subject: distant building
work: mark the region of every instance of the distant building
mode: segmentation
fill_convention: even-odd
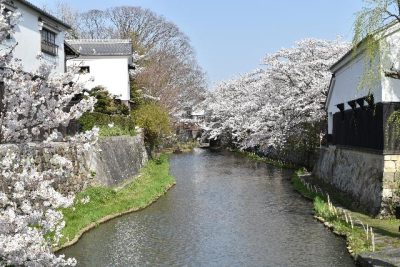
[[[201,124],[204,122],[205,114],[204,110],[194,110],[190,107],[186,107],[184,111],[176,116],[177,117],[175,125],[176,134],[180,140],[185,141],[196,139],[201,137],[203,130]]]
[[[108,90],[109,93],[122,101],[130,101],[130,88],[129,69],[132,65],[133,61],[132,57],[133,51],[131,40],[119,39],[79,39],[77,40],[68,40],[67,43],[75,50],[79,53],[79,57],[74,57],[67,60],[67,66],[78,66],[86,79],[93,78],[93,81],[88,81],[85,87],[89,90],[95,88],[93,87],[101,86]]]
[[[65,63],[66,53],[75,53],[64,44],[65,34],[71,27],[62,21],[50,14],[27,1],[23,0],[8,0],[4,2],[6,12],[18,12],[22,14],[22,19],[15,28],[15,34],[10,39],[9,43],[2,44],[2,46],[12,44],[17,42],[14,52],[14,57],[21,60],[24,70],[29,72],[37,70],[41,63],[45,63],[55,65],[55,70],[61,72],[65,72]],[[40,62],[38,56],[43,57],[43,62]]]

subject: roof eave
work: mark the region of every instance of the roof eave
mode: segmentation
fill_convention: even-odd
[[[66,42],[64,42],[64,46],[68,49],[72,51],[71,52],[75,55],[73,56],[80,56],[80,55],[79,51],[78,51],[69,44]]]
[[[53,21],[62,26],[67,30],[71,30],[73,28],[68,24],[66,24],[66,23],[40,8],[38,7],[26,0],[15,0],[34,10],[45,17]]]
[[[81,53],[78,55],[82,56],[91,57],[108,56],[121,56],[128,57],[132,55],[130,54],[85,54]]]
[[[329,70],[333,73],[334,73],[339,69],[338,66],[350,55],[354,52],[354,48],[352,48],[330,67]]]
[[[351,58],[355,58],[362,53],[365,49],[364,45],[365,41],[369,36],[367,36],[361,40],[358,44],[354,46],[345,54],[329,68],[330,71],[334,73],[338,71],[342,66],[339,65],[346,59],[346,58],[352,54],[356,54]],[[390,22],[381,28],[375,31],[372,35],[375,35],[389,29],[399,23],[395,20],[391,22]],[[391,34],[392,34],[399,31],[399,29],[395,29]],[[345,64],[342,65],[346,65],[347,61]]]

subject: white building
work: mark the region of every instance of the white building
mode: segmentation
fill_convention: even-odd
[[[362,49],[363,42],[361,45],[360,51],[356,56],[351,50],[330,68],[333,74],[326,103],[326,109],[328,113],[328,133],[331,144],[338,145],[365,148],[388,152],[400,152],[400,144],[396,144],[392,142],[392,132],[388,130],[388,119],[394,110],[400,109],[400,80],[392,78],[390,74],[394,70],[400,70],[400,31],[398,23],[389,26],[381,32],[380,46],[376,63],[375,72],[383,71],[383,75],[377,75],[373,88],[360,88],[360,83],[364,76],[364,72],[366,64],[365,55],[365,49]]]
[[[325,108],[328,114],[328,147],[321,147],[319,159],[313,170],[314,176],[333,186],[336,190],[352,200],[352,207],[374,215],[380,214],[384,215],[393,211],[393,207],[400,205],[400,196],[398,192],[400,180],[400,141],[398,121],[390,122],[395,111],[400,111],[400,26],[398,23],[387,26],[373,36],[379,41],[376,53],[376,60],[371,61],[366,57],[365,40],[358,45],[357,53],[350,51],[330,68],[333,73]],[[366,66],[371,66],[374,73],[373,83],[369,83],[364,86]]]
[[[80,40],[68,40],[67,43],[80,54],[78,58],[67,59],[67,66],[79,66],[87,80],[94,79],[86,83],[86,88],[89,90],[99,86],[106,88],[110,94],[123,101],[130,101],[130,90],[129,69],[132,64],[132,56],[133,52],[131,40],[117,39],[106,39],[102,40],[98,39],[84,39]]]
[[[19,12],[22,16],[21,20],[15,28],[15,34],[11,37],[16,40],[10,39],[9,44],[17,43],[14,53],[14,57],[21,60],[24,70],[31,72],[37,70],[40,65],[44,63],[54,65],[57,72],[65,72],[65,52],[73,52],[64,45],[65,33],[71,27],[49,13],[24,0],[7,0],[5,3],[6,11]],[[42,54],[42,63],[37,57]]]

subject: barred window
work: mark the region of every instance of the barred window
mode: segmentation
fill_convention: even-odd
[[[43,28],[41,32],[41,44],[42,52],[55,56],[58,54],[58,47],[56,44],[56,33],[53,32],[47,29]]]

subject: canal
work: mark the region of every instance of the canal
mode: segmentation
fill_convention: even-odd
[[[177,178],[177,185],[165,196],[145,210],[112,220],[85,234],[77,244],[61,252],[70,257],[75,257],[78,261],[78,266],[308,266],[355,266],[345,247],[345,240],[334,235],[314,220],[311,214],[312,204],[304,199],[291,188],[290,181],[293,171],[283,170],[261,163],[255,162],[229,152],[213,152],[197,149],[191,153],[171,156],[171,173]]]

